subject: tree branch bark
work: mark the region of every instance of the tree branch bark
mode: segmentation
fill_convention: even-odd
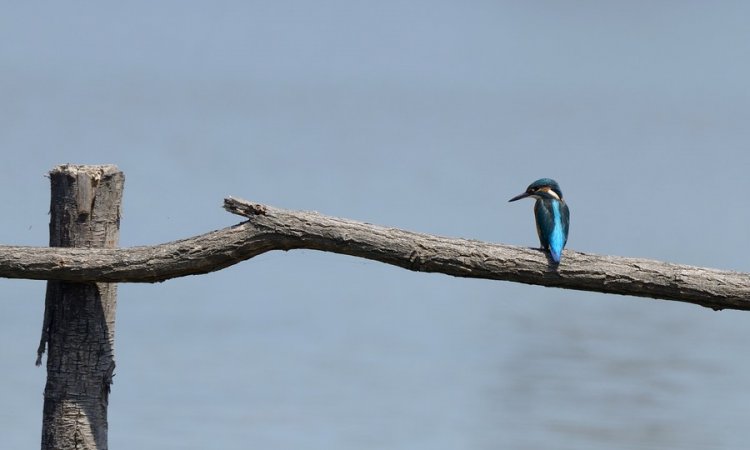
[[[289,211],[227,197],[223,206],[230,212],[248,217],[247,222],[191,238],[154,246],[119,249],[79,249],[0,246],[0,277],[50,280],[116,282],[158,282],[177,277],[213,272],[272,250],[311,249],[355,256],[383,262],[414,271],[443,273],[451,276],[503,280],[552,287],[663,299],[692,303],[715,309],[750,310],[750,274],[689,266],[643,259],[596,255],[566,250],[561,265],[550,265],[546,252],[536,249],[435,236],[322,215],[315,212]]]
[[[47,381],[44,393],[43,420],[41,450],[106,450],[108,423],[107,414],[108,398],[114,370],[114,334],[117,284],[100,282],[76,283],[50,279],[47,290],[44,320],[37,361],[39,366],[46,345],[48,349],[47,364]],[[119,228],[124,180],[124,174],[113,165],[95,166],[64,165],[54,168],[49,174],[52,190],[50,213],[50,247],[116,247],[119,237]]]

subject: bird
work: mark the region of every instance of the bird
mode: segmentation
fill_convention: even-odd
[[[529,197],[536,199],[534,210],[537,232],[542,248],[549,251],[552,261],[557,264],[561,262],[562,251],[567,242],[569,227],[569,209],[564,199],[559,185],[555,180],[548,178],[542,178],[531,183],[523,193],[512,198],[508,201],[512,202]]]

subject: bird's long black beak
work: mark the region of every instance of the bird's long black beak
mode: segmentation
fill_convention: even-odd
[[[523,193],[514,197],[509,200],[509,202],[513,202],[521,199],[526,198],[530,196],[530,194],[526,192]]]

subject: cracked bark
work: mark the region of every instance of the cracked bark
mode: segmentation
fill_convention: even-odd
[[[642,259],[595,255],[566,250],[560,266],[551,264],[546,253],[536,249],[436,236],[321,215],[315,212],[290,211],[232,198],[224,199],[225,210],[249,218],[240,224],[187,239],[154,246],[117,249],[124,175],[115,166],[61,166],[51,170],[50,248],[0,246],[0,277],[48,280],[43,328],[38,353],[38,366],[47,347],[47,381],[44,396],[42,449],[106,449],[108,396],[115,366],[113,354],[116,282],[158,282],[177,277],[213,272],[272,250],[312,249],[371,259],[414,271],[443,273],[451,276],[503,280],[554,287],[674,300],[719,309],[750,310],[750,274],[688,266]]]
[[[108,397],[115,364],[113,352],[116,297],[116,284],[101,282],[76,282],[53,280],[48,281],[43,329],[38,352],[37,365],[41,364],[42,354],[47,346],[47,381],[44,393],[42,440],[41,449],[46,450],[72,449],[81,450],[107,448],[107,415]],[[66,165],[57,167],[49,173],[52,190],[50,214],[50,247],[114,248],[118,243],[121,200],[124,181],[124,175],[115,166],[80,166]]]
[[[177,277],[215,271],[273,250],[310,249],[338,253],[380,261],[414,271],[433,272],[455,276],[501,280],[554,287],[688,302],[716,309],[750,310],[750,274],[641,259],[598,255],[566,250],[561,264],[557,267],[550,265],[546,254],[538,249],[435,236],[322,215],[314,212],[290,211],[228,197],[223,205],[228,211],[248,217],[247,222],[191,238],[154,246],[122,249],[79,249],[16,247],[0,246],[0,277],[75,281],[140,282],[157,282]]]

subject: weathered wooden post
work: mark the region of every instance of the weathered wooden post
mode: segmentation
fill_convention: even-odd
[[[48,281],[42,334],[37,361],[38,366],[46,343],[48,349],[47,364],[47,381],[44,393],[42,440],[41,450],[86,449],[107,449],[107,417],[108,395],[115,365],[113,348],[116,301],[116,283],[80,283]],[[50,247],[95,247],[114,248],[118,245],[124,175],[114,166],[60,165],[51,170]]]

